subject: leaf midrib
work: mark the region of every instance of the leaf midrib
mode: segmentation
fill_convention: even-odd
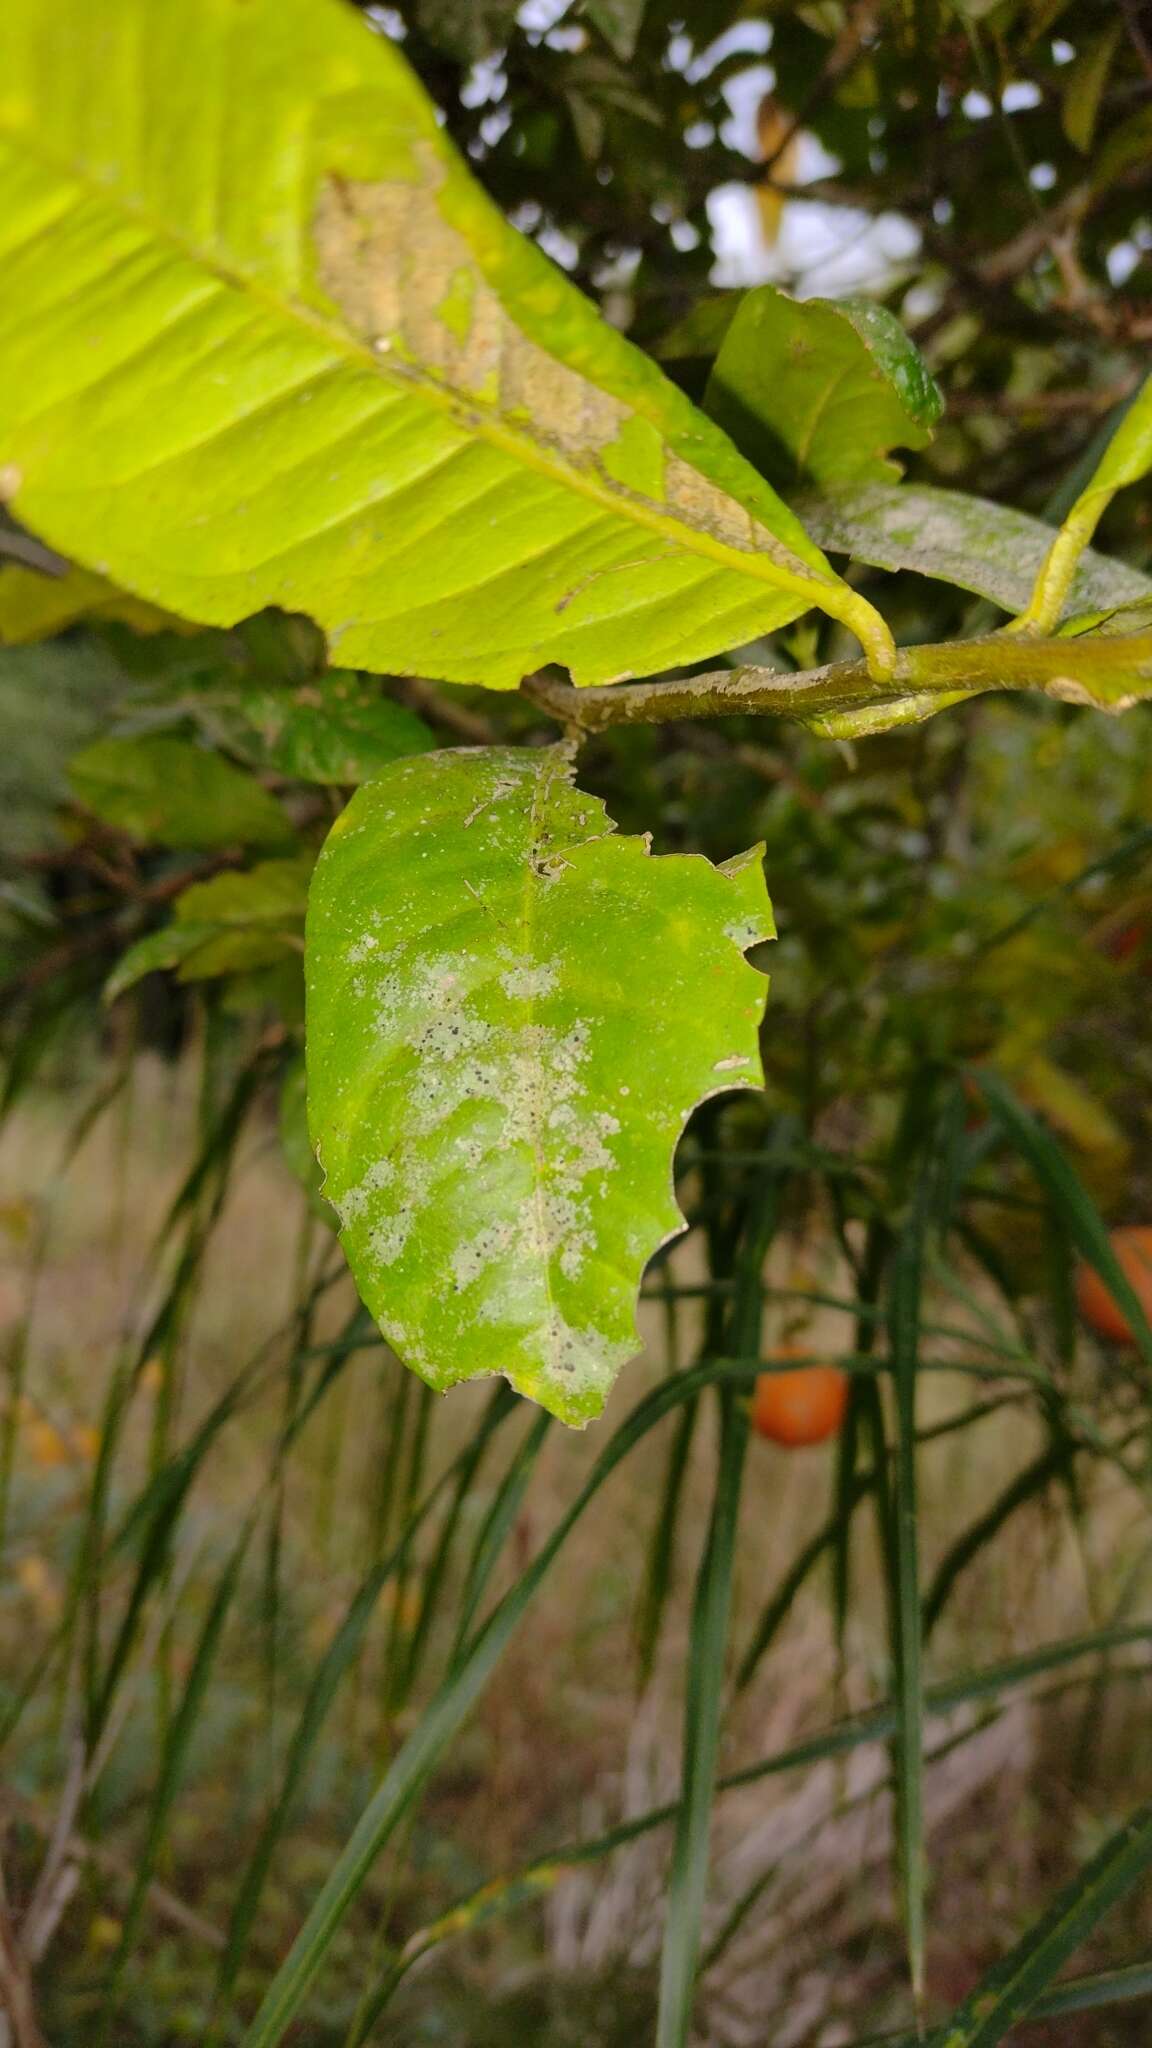
[[[544,1206],[544,1155],[542,1139],[542,1108],[539,1091],[534,1086],[531,1146],[533,1183],[532,1197],[537,1239],[542,1254],[538,1262],[547,1320],[548,1367],[554,1373],[557,1357],[556,1328],[559,1312],[552,1284],[552,1265]],[[542,835],[541,810],[545,788],[550,784],[547,769],[542,766],[537,774],[529,815],[529,844],[525,861],[522,900],[522,917],[525,955],[533,965],[538,964],[536,941],[538,893],[542,884],[534,866]],[[526,1029],[530,1030],[536,1019],[537,997],[531,994],[524,998]]]
[[[319,336],[338,355],[370,372],[382,384],[399,383],[449,415],[456,424],[499,448],[520,464],[585,497],[609,513],[649,528],[687,551],[710,558],[728,569],[779,590],[839,592],[841,579],[809,567],[771,536],[772,546],[761,551],[746,550],[672,516],[622,483],[605,484],[595,473],[567,463],[552,441],[520,434],[476,397],[459,393],[418,366],[410,368],[392,351],[385,370],[376,352],[293,295],[277,296],[265,284],[231,267],[127,197],[120,188],[66,162],[34,140],[23,123],[3,123],[0,128],[16,148],[25,148],[49,175],[61,179],[135,223],[156,240],[278,319],[292,321]],[[700,471],[706,482],[760,524],[759,516]],[[663,447],[669,447],[657,422],[633,408],[630,414],[656,426]],[[528,344],[549,353],[534,339]]]

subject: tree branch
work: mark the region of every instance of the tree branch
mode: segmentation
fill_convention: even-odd
[[[987,637],[899,650],[891,680],[876,680],[862,660],[841,661],[795,674],[748,665],[669,681],[626,683],[580,689],[541,673],[520,686],[529,699],[565,727],[584,734],[618,725],[766,713],[799,720],[830,736],[859,736],[897,724],[915,722],[964,697],[993,690],[1027,691],[1119,712],[1152,693],[1152,633],[1055,639]]]

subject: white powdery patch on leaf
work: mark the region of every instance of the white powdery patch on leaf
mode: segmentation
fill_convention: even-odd
[[[772,931],[757,853],[719,870],[697,857],[652,858],[645,841],[615,838],[598,801],[574,790],[565,750],[492,750],[424,756],[400,763],[360,791],[334,830],[317,871],[308,921],[310,1118],[360,1292],[399,1353],[436,1387],[493,1371],[573,1424],[598,1413],[621,1363],[638,1348],[634,1306],[645,1259],[683,1225],[672,1194],[671,1153],[691,1106],[709,1093],[758,1080],[757,1030],[765,983],[741,955]]]

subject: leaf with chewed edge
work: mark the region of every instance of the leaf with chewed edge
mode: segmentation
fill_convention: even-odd
[[[757,1035],[766,982],[742,954],[774,931],[758,848],[719,869],[700,856],[651,857],[647,839],[618,836],[600,801],[576,789],[566,748],[452,750],[403,760],[359,791],[334,826],[313,878],[307,925],[309,1120],[360,1294],[401,1357],[436,1389],[495,1371],[571,1425],[597,1415],[620,1366],[639,1349],[634,1307],[645,1261],[684,1225],[672,1189],[672,1150],[692,1108],[711,1093],[762,1082]]]
[[[899,477],[900,465],[889,458],[893,447],[918,449],[928,445],[942,409],[942,397],[915,345],[886,307],[860,298],[798,301],[766,283],[745,293],[724,335],[705,394],[704,408],[777,489],[788,490],[805,483],[822,488]]]

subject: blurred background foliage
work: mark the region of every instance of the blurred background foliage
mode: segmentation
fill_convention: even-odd
[[[390,758],[425,747],[551,736],[526,700],[330,671],[309,623],[268,614],[228,634],[104,614],[0,655],[0,985],[5,1056],[0,1255],[8,1388],[0,1421],[5,1877],[40,2024],[55,2047],[235,2039],[376,1778],[494,1592],[515,1584],[598,1450],[465,1393],[436,1406],[366,1329],[342,1271],[303,1125],[301,941],[308,867],[349,788]],[[858,1362],[878,1350],[919,1175],[949,1162],[916,1284],[925,1373],[918,1485],[929,1686],[1058,1642],[1096,1644],[1025,1673],[1044,1688],[927,1723],[928,2011],[947,2011],[1152,1786],[1147,1708],[1148,1380],[1129,1352],[1077,1327],[1071,1280],[1096,1204],[1111,1225],[1152,1219],[1152,718],[989,697],[851,748],[762,717],[617,731],[587,744],[581,770],[624,829],[721,860],[761,838],[780,929],[764,1036],[768,1094],[707,1106],[685,1138],[679,1181],[692,1232],[649,1276],[645,1358],[618,1390],[610,1420],[673,1367],[748,1345]],[[1152,337],[1152,24],[1137,0],[838,0],[753,8],[724,0],[421,0],[363,11],[404,47],[498,204],[697,396],[735,291],[766,278],[801,296],[864,293],[888,305],[918,342],[947,399],[938,433],[905,471],[1058,520],[1085,479],[1147,364]],[[404,1980],[375,2020],[372,2001],[422,1927],[495,1874],[675,1795],[681,1704],[700,1676],[690,1580],[711,1511],[714,1419],[693,1402],[630,1462],[631,1481],[599,1505],[342,1935],[299,2040],[613,2045],[650,2037],[667,1865],[663,1833],[501,1897],[505,1911]],[[899,1912],[877,1875],[893,1851],[887,1752],[851,1748],[719,1803],[697,2040],[829,2048],[911,2023]],[[758,1445],[742,1503],[723,1766],[732,1770],[890,1695],[921,1725],[887,1491],[903,1457],[897,1409],[862,1373],[838,1445],[794,1458]],[[852,571],[906,642],[986,629],[992,608],[913,575]],[[1091,2048],[1145,2040],[1148,2008],[1109,2005],[1038,2021],[1023,2040]],[[1136,1891],[1076,1954],[1081,1972],[1147,1956],[1149,1899]],[[1135,489],[1114,500],[1096,544],[1138,567],[1152,566],[1152,499]],[[753,653],[802,667],[847,651],[835,625],[807,619]],[[975,1073],[1005,1083],[1036,1143],[993,1114]],[[895,1860],[916,1860],[905,1784],[896,1801]],[[751,1271],[757,1296],[751,1324],[731,1307]],[[417,1503],[447,1473],[435,1513],[415,1530]]]

